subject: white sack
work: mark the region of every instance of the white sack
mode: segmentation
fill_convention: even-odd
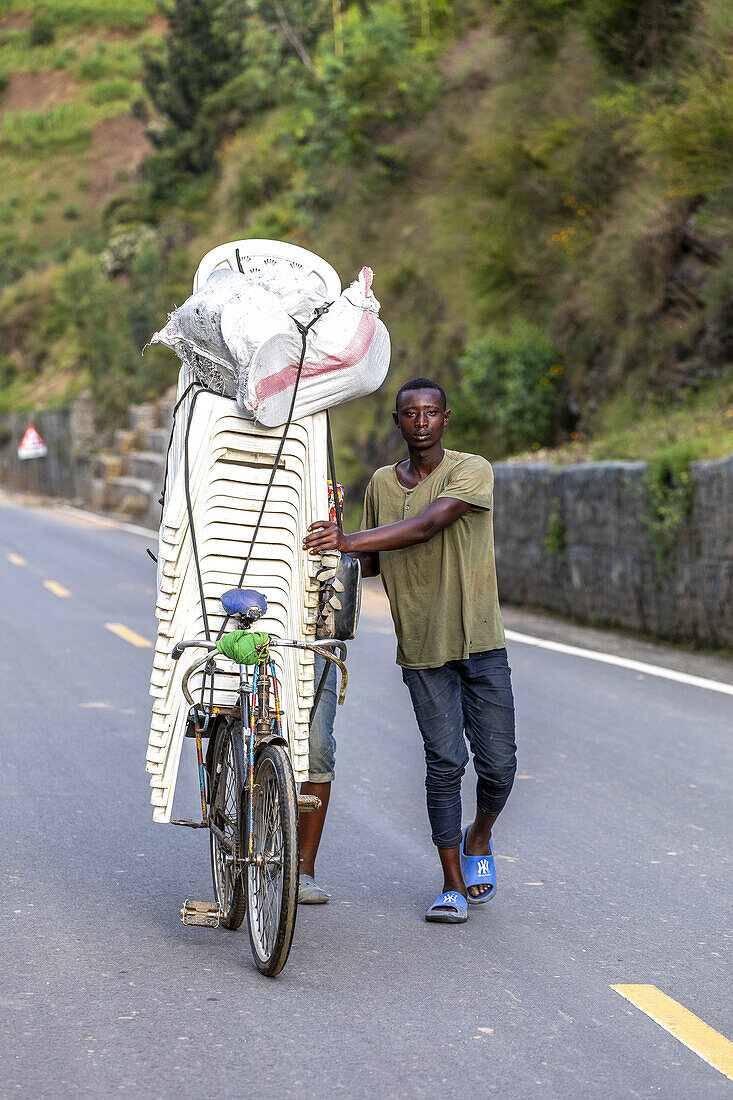
[[[171,314],[165,327],[153,335],[151,343],[163,343],[174,350],[185,364],[193,368],[197,379],[231,397],[237,396],[238,389],[242,392],[253,354],[260,345],[277,333],[287,330],[292,324],[290,314],[306,321],[317,305],[323,304],[322,291],[309,280],[287,281],[275,274],[262,276],[256,283],[251,277],[226,269],[218,269],[211,274],[204,285]],[[214,382],[211,373],[212,366],[220,377]]]
[[[294,410],[295,419],[315,413],[372,392],[380,386],[387,374],[390,360],[390,339],[386,328],[378,317],[380,306],[371,289],[374,272],[365,266],[358,277],[308,333],[305,357]],[[302,351],[302,338],[292,321],[286,331],[278,333],[262,344],[252,359],[247,375],[244,404],[265,427],[275,427],[286,423]]]

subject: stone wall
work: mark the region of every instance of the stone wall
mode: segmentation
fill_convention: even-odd
[[[662,577],[655,563],[655,543],[645,519],[648,509],[644,463],[628,462],[589,464],[555,470],[549,465],[496,464],[495,468],[495,533],[500,596],[507,603],[528,605],[574,616],[586,622],[630,628],[674,639],[691,639],[716,646],[733,646],[733,455],[724,460],[692,463],[693,490],[691,516],[678,529],[669,568]]]
[[[69,407],[27,414],[9,414],[0,418],[0,485],[29,492],[83,499],[88,499],[89,464],[87,457],[94,438],[94,424],[91,405],[81,400]],[[26,428],[32,422],[44,440],[48,449],[47,457],[21,460],[17,455],[17,449]]]
[[[655,544],[644,518],[648,510],[644,463],[621,462],[580,465],[555,471],[550,465],[496,464],[495,469],[495,535],[500,594],[504,602],[556,611],[590,623],[622,627],[675,639],[694,639],[711,645],[733,646],[733,454],[725,460],[692,463],[693,490],[691,516],[678,530],[668,576],[660,577],[655,561]],[[131,408],[129,426],[117,432],[113,453],[92,454],[93,422],[88,405],[82,401],[67,409],[0,418],[0,486],[66,497],[102,510],[123,514],[154,529],[161,515],[157,500],[162,482],[172,405],[170,396],[152,405]],[[49,446],[47,458],[20,461],[16,448],[29,421],[33,422]]]
[[[95,509],[125,516],[151,528],[157,528],[160,518],[159,496],[163,481],[174,397],[168,394],[154,403],[130,407],[127,427],[116,430],[104,451],[97,450],[101,441],[96,433],[91,405],[82,398],[68,408],[30,414],[16,414],[0,417],[0,486],[45,495],[64,497]],[[33,423],[47,444],[48,456],[23,460],[17,457],[17,447],[28,423]]]

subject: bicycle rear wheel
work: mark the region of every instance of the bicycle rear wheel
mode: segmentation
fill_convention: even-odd
[[[246,909],[244,885],[241,869],[242,807],[242,796],[244,777],[242,737],[230,722],[220,733],[214,756],[211,782],[212,798],[210,809],[210,820],[222,835],[210,830],[210,847],[213,885],[220,912],[220,920],[224,927],[234,930],[241,925]]]
[[[297,795],[292,766],[286,750],[280,745],[268,745],[260,752],[256,760],[253,814],[253,861],[247,864],[247,884],[246,897],[249,932],[253,956],[258,969],[265,975],[275,976],[282,970],[290,951],[297,912],[299,853]]]

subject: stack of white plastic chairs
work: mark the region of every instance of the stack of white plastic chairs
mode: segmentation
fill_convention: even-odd
[[[210,637],[215,640],[225,618],[220,595],[239,584],[283,429],[268,429],[242,415],[232,399],[204,392],[197,396],[188,437],[188,488]],[[189,710],[181,688],[183,675],[204,651],[188,649],[177,663],[170,656],[176,641],[206,637],[186,494],[185,435],[193,393],[178,408],[169,456],[165,505],[159,535],[157,617],[159,621],[150,691],[154,699],[146,765],[150,778],[154,822],[171,821],[174,792]],[[252,628],[280,636],[304,640],[315,639],[319,586],[315,577],[321,562],[302,551],[302,541],[309,524],[328,515],[326,414],[321,412],[291,423],[243,584],[264,593],[268,602],[267,615]],[[309,718],[315,690],[313,652],[292,649],[272,649],[281,688],[284,725],[297,781],[307,778]],[[237,702],[238,670],[234,663],[218,655],[213,697],[214,706],[231,706]],[[195,698],[212,701],[203,669],[192,676],[188,686]],[[183,366],[179,378],[179,398],[193,378],[191,370]],[[225,629],[236,629],[238,624],[230,621]]]

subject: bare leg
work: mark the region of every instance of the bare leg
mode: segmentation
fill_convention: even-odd
[[[498,817],[499,813],[486,814],[477,809],[475,820],[469,828],[466,835],[466,855],[488,855],[490,851],[490,843],[493,825]],[[469,892],[472,897],[479,897],[490,888],[487,884],[469,887]]]
[[[460,846],[448,849],[439,848],[438,852],[443,871],[443,892],[456,892],[466,897],[466,889],[460,867]]]
[[[301,793],[315,796],[321,799],[321,807],[317,810],[300,815],[300,873],[314,876],[316,858],[324,826],[331,790],[331,782],[322,783],[305,782],[301,783]]]

